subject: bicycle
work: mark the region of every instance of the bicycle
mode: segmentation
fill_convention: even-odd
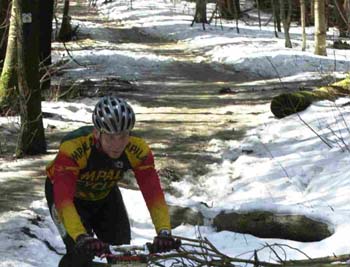
[[[152,243],[147,242],[146,244],[142,245],[119,245],[117,246],[113,245],[109,245],[106,253],[101,258],[107,258],[113,261],[115,263],[108,263],[93,261],[92,267],[144,267],[148,266],[149,260],[150,262],[151,257],[157,257],[158,253],[154,252],[154,248]],[[181,245],[181,240],[177,239],[174,249],[179,249]]]

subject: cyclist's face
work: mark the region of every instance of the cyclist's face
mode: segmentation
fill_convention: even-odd
[[[130,134],[128,130],[119,134],[115,134],[99,133],[99,138],[102,149],[109,157],[115,159],[120,157],[128,143]]]

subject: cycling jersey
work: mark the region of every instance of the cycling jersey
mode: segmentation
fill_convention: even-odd
[[[150,148],[142,138],[131,135],[129,138],[129,142],[121,156],[117,159],[110,158],[101,150],[99,142],[94,137],[93,132],[93,126],[85,126],[74,131],[65,136],[60,144],[59,151],[56,157],[47,167],[47,174],[53,185],[54,202],[60,219],[69,235],[75,240],[77,236],[86,232],[74,204],[74,198],[90,201],[97,201],[105,198],[116,185],[126,171],[130,169],[134,172],[136,179],[150,213],[153,223],[156,229],[157,233],[162,229],[170,229],[170,222],[168,210],[160,184],[159,178],[154,166],[154,160],[152,152]]]

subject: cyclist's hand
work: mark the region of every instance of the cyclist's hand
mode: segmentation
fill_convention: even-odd
[[[87,234],[82,234],[77,237],[76,242],[75,249],[78,254],[83,254],[95,256],[100,256],[106,252],[108,248],[108,244],[105,243],[98,239],[94,238]]]
[[[152,253],[166,252],[171,250],[179,248],[180,244],[179,245],[179,240],[175,240],[171,235],[170,231],[168,230],[161,230],[158,235],[154,238],[152,248]]]

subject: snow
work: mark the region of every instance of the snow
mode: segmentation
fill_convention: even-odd
[[[345,254],[349,251],[348,238],[350,230],[350,203],[349,199],[350,185],[350,138],[350,105],[345,105],[350,99],[343,98],[334,102],[324,101],[316,103],[303,112],[278,120],[271,115],[268,104],[261,107],[264,112],[255,116],[260,124],[247,132],[242,141],[212,139],[207,152],[215,152],[222,162],[209,165],[210,172],[198,178],[198,183],[192,184],[188,178],[172,184],[184,196],[176,197],[166,194],[169,204],[184,205],[198,209],[208,216],[212,216],[224,209],[236,211],[266,210],[286,214],[301,214],[327,223],[335,234],[321,241],[305,243],[287,240],[257,238],[251,235],[224,231],[216,232],[209,226],[196,227],[188,225],[182,225],[174,229],[174,234],[194,238],[200,230],[201,236],[206,236],[221,252],[232,256],[251,257],[253,251],[262,247],[265,243],[272,244],[277,243],[289,245],[302,251],[311,257]],[[274,38],[273,27],[265,27],[261,31],[257,26],[239,22],[240,33],[238,35],[234,24],[223,22],[223,30],[217,25],[206,25],[207,30],[203,31],[200,24],[189,28],[192,18],[193,3],[181,2],[135,0],[131,10],[129,1],[117,1],[102,5],[102,0],[97,2],[101,17],[119,21],[127,28],[140,27],[145,33],[176,40],[193,52],[202,51],[192,59],[197,62],[205,61],[229,65],[235,70],[249,70],[265,78],[287,81],[316,79],[326,75],[343,78],[349,70],[350,59],[347,50],[327,49],[328,57],[313,56],[313,29],[308,27],[308,46],[306,52],[301,52],[301,28],[294,26],[291,30],[293,49],[284,48],[283,38]],[[57,265],[64,246],[49,216],[44,199],[32,203],[29,210],[2,213],[0,217],[0,267],[52,267]],[[172,57],[153,56],[139,48],[128,52],[126,47],[118,46],[122,50],[74,51],[76,60],[95,65],[89,69],[83,68],[64,74],[74,80],[84,76],[96,79],[116,73],[126,79],[137,79],[144,75],[133,68],[133,61],[142,62],[152,72],[172,62]],[[91,115],[96,98],[82,100],[78,103],[70,102],[43,102],[43,111],[55,114],[63,120],[55,120],[55,125],[63,129],[69,129],[90,123]],[[132,243],[141,244],[152,239],[155,232],[140,192],[122,189],[132,226]],[[7,172],[0,173],[0,183],[5,182],[8,170],[13,173],[27,163],[25,159],[14,162],[0,162],[0,169]],[[19,123],[15,118],[0,118],[0,124],[7,127],[9,131]],[[304,257],[295,250],[287,250],[288,258],[298,259]],[[259,253],[259,259],[270,260],[270,251],[264,250]],[[138,103],[132,103],[137,113],[148,109]],[[329,44],[337,35],[336,30],[329,29]],[[27,176],[32,173],[27,170],[20,172],[16,171],[18,176]],[[94,31],[94,24],[82,22],[84,26]],[[201,202],[208,203],[210,209],[197,205]],[[45,127],[52,123],[50,119],[44,119]],[[49,243],[55,251],[49,250],[45,242]],[[62,56],[57,53],[53,60],[57,60]]]

